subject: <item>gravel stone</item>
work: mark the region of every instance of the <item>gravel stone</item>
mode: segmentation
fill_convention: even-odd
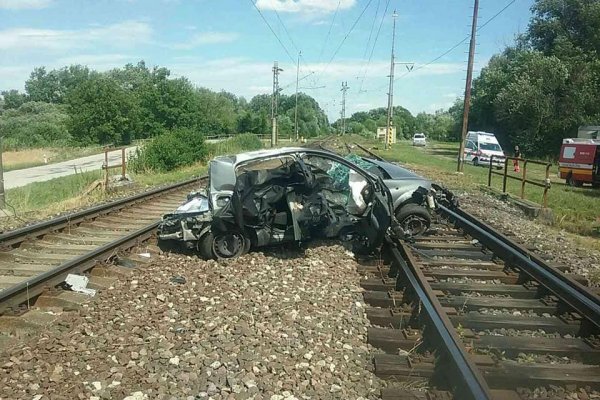
[[[365,314],[356,262],[343,246],[333,242],[311,244],[304,250],[285,248],[247,254],[239,259],[219,262],[172,254],[159,255],[153,262],[135,270],[134,277],[113,283],[114,290],[102,290],[84,307],[74,312],[64,313],[58,321],[38,335],[24,339],[19,345],[0,350],[0,398],[54,398],[143,400],[148,399],[288,399],[377,398],[385,383],[368,371],[374,350],[367,344],[368,319]],[[180,276],[186,278],[173,283],[171,278]]]
[[[535,248],[536,253],[546,260],[552,263],[566,265],[571,273],[578,274],[590,279],[591,286],[600,286],[600,254],[598,240],[587,237],[583,237],[555,228],[550,227],[536,220],[529,219],[523,211],[507,203],[487,194],[479,193],[460,193],[460,204],[462,208],[504,233],[512,233],[517,241],[531,248]],[[589,244],[594,243],[594,248]]]

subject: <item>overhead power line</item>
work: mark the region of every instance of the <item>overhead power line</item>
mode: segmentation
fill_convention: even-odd
[[[442,54],[429,62],[420,66],[414,70],[415,72],[432,64],[436,62],[445,56],[453,51],[464,43],[470,39],[471,35],[467,35],[462,40]],[[483,23],[476,31],[477,33],[501,14],[513,4],[517,1],[515,0],[511,0],[508,4],[495,14]],[[397,79],[401,79],[402,78],[410,73],[410,71],[408,71]]]
[[[479,27],[477,30],[477,32],[478,32],[491,22],[497,17],[501,14],[513,4],[517,1],[516,0],[512,0],[503,8],[485,22],[481,25]]]
[[[342,0],[338,0],[338,3],[335,11],[326,37],[320,52],[319,57],[319,62],[320,62],[329,39],[331,32],[333,26]]]
[[[362,89],[370,63],[372,59],[374,52],[382,27],[388,8],[389,8],[390,0],[387,0],[385,8],[383,13],[381,19],[371,50],[364,72],[361,82],[359,90],[359,93],[362,92]]]
[[[356,19],[340,43],[337,47],[330,59],[328,63],[325,67],[321,73],[322,74],[324,73],[335,58],[341,48],[358,23],[369,7],[373,0],[369,0],[368,2],[363,9],[360,14]]]
[[[394,81],[401,79],[408,75],[409,73],[418,71],[436,62],[456,49],[470,39],[470,35],[466,35],[465,37],[450,48],[441,54],[430,61],[415,68],[412,71],[408,71],[403,74],[395,79]],[[477,32],[481,30],[495,19],[505,11],[513,4],[518,0],[511,0],[501,9],[495,14],[478,27]],[[378,91],[388,86],[387,84],[376,88],[368,91]]]
[[[279,12],[278,14],[277,10],[274,10],[278,20],[282,26],[288,38],[293,46],[297,52],[300,52],[288,30],[286,26],[280,17]]]
[[[379,11],[381,0],[378,0],[376,9],[371,26],[370,31],[365,49],[365,50],[363,54],[363,59],[366,59],[367,53],[369,49],[369,45],[370,45],[373,32],[377,18]]]
[[[342,40],[334,52],[329,62],[329,64],[331,63],[338,53],[341,48],[360,20],[372,2],[372,0],[369,0],[368,2],[358,17],[354,22],[351,27]]]
[[[290,60],[294,63],[297,61],[292,57],[290,53],[277,34],[273,29],[260,10],[256,5],[256,4],[253,0],[249,0],[250,2],[258,12],[262,19],[268,27],[277,40],[288,56]]]
[[[307,78],[315,74],[315,72],[313,71],[309,73],[298,79],[298,82],[302,81]],[[295,84],[295,80],[294,82],[288,84],[284,86],[280,87],[280,90],[286,89]]]

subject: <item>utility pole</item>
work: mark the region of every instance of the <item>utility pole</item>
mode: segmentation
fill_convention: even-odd
[[[467,72],[464,100],[464,106],[462,126],[460,147],[459,150],[457,166],[457,172],[463,172],[464,162],[464,154],[465,144],[468,128],[468,122],[470,107],[471,91],[473,67],[474,61],[476,42],[477,23],[479,4],[479,0],[474,0],[474,7],[472,25]]]
[[[4,210],[6,206],[5,195],[4,185],[3,166],[2,158],[3,156],[3,136],[0,135],[0,210]]]
[[[391,147],[393,140],[392,122],[393,114],[393,84],[394,80],[395,60],[395,53],[394,49],[395,45],[395,41],[396,19],[398,15],[394,9],[393,16],[393,29],[392,42],[391,53],[390,72],[389,79],[388,102],[388,111],[386,133],[385,149],[387,150]]]
[[[346,93],[349,88],[347,85],[347,80],[346,82],[342,82],[342,90],[341,88],[342,94],[342,100],[341,121],[342,125],[341,130],[341,134],[345,136],[346,128],[345,113],[346,97]]]
[[[276,60],[272,69],[273,71],[273,84],[272,107],[272,128],[271,143],[271,147],[275,147],[277,143],[278,129],[277,125],[278,107],[279,85],[278,79],[279,73],[283,71],[282,69],[278,67],[278,63]]]
[[[295,120],[294,125],[296,141],[300,140],[299,139],[298,120],[298,98],[299,70],[299,64],[301,55],[301,51],[300,50],[298,54],[297,65],[296,83],[295,104],[295,114],[294,118]]]

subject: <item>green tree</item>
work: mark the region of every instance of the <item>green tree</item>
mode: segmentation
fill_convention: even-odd
[[[518,144],[523,148],[525,155],[542,156],[557,156],[562,138],[576,136],[577,126],[585,124],[597,124],[600,120],[600,62],[598,57],[600,48],[600,0],[536,0],[532,8],[533,15],[526,33],[519,38],[515,44],[492,58],[489,64],[474,81],[472,103],[469,128],[496,132],[504,146]]]
[[[80,65],[73,65],[59,70],[46,71],[45,67],[39,67],[34,69],[29,78],[25,83],[25,89],[29,99],[32,101],[38,101],[63,104],[68,93],[89,78],[90,72],[88,68]]]
[[[3,100],[3,109],[14,109],[18,108],[27,101],[27,95],[18,92],[20,91],[13,89],[12,90],[4,91],[0,92],[2,96]]]
[[[94,74],[71,92],[67,99],[70,120],[69,127],[75,140],[82,144],[128,144],[134,137],[139,137],[140,127],[140,110],[131,93],[119,86],[117,82],[109,77],[101,74]]]
[[[41,102],[27,102],[15,109],[11,109],[7,110],[0,115],[0,134],[4,139],[4,147],[10,149],[16,149],[47,146],[65,146],[70,144],[71,139],[67,125],[69,117],[65,106]]]

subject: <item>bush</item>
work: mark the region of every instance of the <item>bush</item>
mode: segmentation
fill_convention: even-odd
[[[190,129],[184,128],[178,128],[164,133],[155,138],[153,141],[136,150],[129,160],[129,165],[132,171],[136,172],[149,171],[156,171],[163,172],[170,171],[183,166],[190,165],[196,162],[205,160],[207,156],[208,152],[203,135]]]
[[[17,150],[25,148],[31,148],[47,146],[51,146],[55,147],[68,145],[71,139],[67,129],[67,124],[68,116],[64,107],[59,105],[37,102],[28,102],[23,104],[17,109],[5,110],[0,117],[0,133],[4,138],[4,148],[8,150]]]
[[[210,151],[211,155],[229,154],[233,154],[246,151],[258,150],[263,148],[263,144],[259,138],[255,134],[249,133],[243,133],[235,136],[229,139],[219,142],[210,145]]]

